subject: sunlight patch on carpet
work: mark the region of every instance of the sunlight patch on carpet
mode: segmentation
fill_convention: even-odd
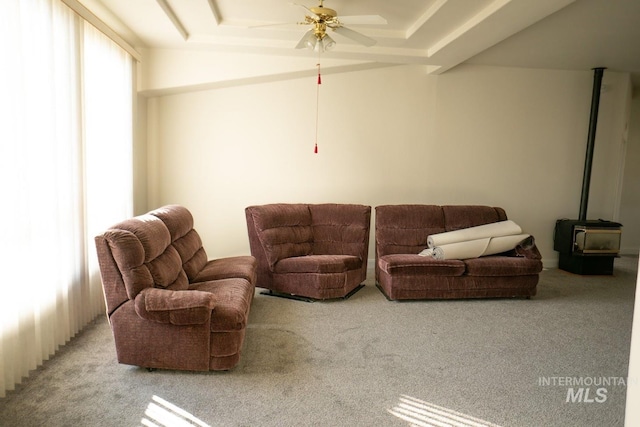
[[[145,416],[141,421],[141,425],[148,427],[190,427],[195,426],[206,427],[210,427],[209,425],[195,417],[195,416],[175,405],[153,394],[152,400],[147,407],[145,411]]]
[[[399,402],[391,409],[386,410],[391,414],[410,423],[411,427],[499,427],[498,425],[449,409],[405,395],[403,395],[399,398]]]

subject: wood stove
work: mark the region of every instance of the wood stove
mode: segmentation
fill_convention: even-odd
[[[576,274],[591,275],[599,274],[604,275],[609,275],[613,274],[614,259],[618,256],[620,248],[621,232],[622,225],[616,222],[601,220],[581,220],[561,219],[556,222],[554,240],[554,250],[559,251],[559,268]]]
[[[567,219],[556,220],[554,236],[554,250],[559,252],[559,268],[573,273],[587,275],[593,274],[612,275],[614,258],[618,256],[620,248],[621,232],[621,224],[600,219],[596,220],[586,220],[589,193],[590,179],[594,148],[601,87],[604,68],[595,68],[586,156],[585,161],[579,217],[577,220]]]

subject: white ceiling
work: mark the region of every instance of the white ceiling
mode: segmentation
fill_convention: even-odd
[[[387,25],[346,25],[350,28],[377,40],[376,46],[364,47],[338,34],[329,33],[338,43],[333,50],[323,54],[329,57],[388,63],[425,64],[432,73],[442,73],[463,62],[488,65],[577,70],[588,70],[595,67],[640,74],[640,0],[326,0],[324,6],[336,10],[339,16],[358,15],[380,15],[387,19]],[[260,53],[279,56],[302,55],[316,56],[311,51],[293,49],[309,27],[296,23],[304,20],[305,10],[301,5],[315,8],[319,0],[296,0],[296,5],[287,0],[79,0],[136,48],[214,49],[235,52]]]

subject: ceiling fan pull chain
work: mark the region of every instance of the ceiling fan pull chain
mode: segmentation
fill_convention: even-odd
[[[320,63],[317,64],[318,70],[317,88],[317,92],[316,115],[316,140],[314,149],[314,153],[317,154],[318,152],[318,147],[317,143],[318,139],[318,135],[319,115],[319,90],[321,83],[321,78]]]

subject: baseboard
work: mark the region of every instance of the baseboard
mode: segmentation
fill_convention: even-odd
[[[639,256],[640,252],[640,248],[636,247],[622,247],[620,250],[620,255],[629,256]]]

